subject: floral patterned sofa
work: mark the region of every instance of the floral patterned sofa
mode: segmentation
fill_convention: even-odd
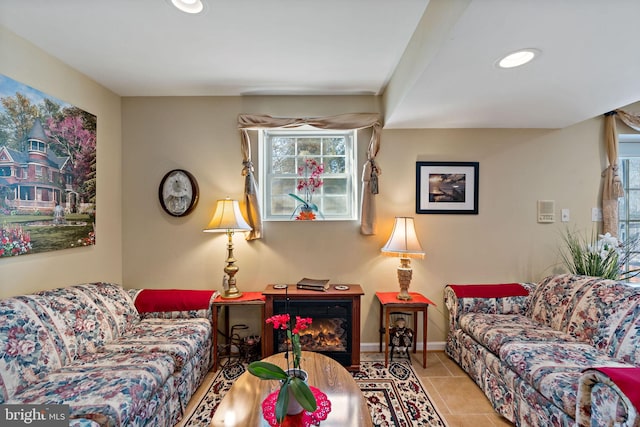
[[[545,278],[539,283],[480,285],[446,285],[445,302],[449,312],[449,330],[445,352],[459,364],[482,389],[497,412],[519,426],[639,426],[640,367],[640,289],[620,282],[584,276],[556,275]]]
[[[212,325],[209,299],[206,309],[188,311],[170,310],[166,313],[139,313],[133,299],[146,291],[134,290],[127,291],[118,285],[109,283],[90,283],[8,298],[0,301],[0,404],[68,404],[70,408],[70,426],[172,426],[181,418],[184,408],[211,366]]]

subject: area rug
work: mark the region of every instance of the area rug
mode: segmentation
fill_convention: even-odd
[[[373,361],[361,361],[360,370],[352,374],[363,393],[368,404],[374,425],[382,427],[391,427],[448,426],[433,403],[416,373],[408,361],[389,362],[389,367],[385,368],[384,361]],[[220,402],[233,383],[247,368],[241,364],[230,364],[219,370],[211,384],[194,411],[185,418],[184,427],[204,427],[209,426],[211,418]]]

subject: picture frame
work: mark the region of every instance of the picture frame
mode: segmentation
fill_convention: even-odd
[[[416,214],[478,214],[479,162],[449,162],[421,161],[416,163]]]
[[[0,258],[20,256],[96,245],[97,157],[97,116],[74,105],[4,75],[0,74],[0,184],[0,237]]]

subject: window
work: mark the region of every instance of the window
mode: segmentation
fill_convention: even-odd
[[[619,232],[618,236],[620,240],[625,241],[630,238],[636,237],[640,232],[640,135],[619,135],[619,163],[620,176],[623,184],[624,196],[619,199]],[[625,271],[640,268],[640,252],[634,252],[630,254],[628,265],[625,266]],[[630,280],[631,282],[640,283],[640,276],[636,276]]]
[[[299,168],[304,168],[306,160],[315,161],[325,167],[321,177],[323,184],[313,192],[311,201],[318,206],[317,218],[327,220],[353,220],[357,218],[355,159],[356,131],[321,130],[313,128],[298,130],[263,130],[259,132],[260,162],[260,177],[264,220],[290,220],[295,218],[296,208],[302,203],[290,195],[292,194],[304,199],[304,191],[298,190],[298,182],[303,177],[298,174]]]
[[[30,145],[29,150],[32,151],[36,151],[44,153],[46,153],[46,144],[43,142],[35,140],[30,140],[29,143]]]

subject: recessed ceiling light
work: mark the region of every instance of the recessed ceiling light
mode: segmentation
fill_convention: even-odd
[[[194,14],[201,13],[204,7],[202,0],[170,0],[175,7],[184,12]]]
[[[534,57],[538,55],[540,51],[536,49],[521,49],[521,50],[511,53],[507,55],[500,59],[497,63],[498,67],[503,68],[512,68],[520,66],[525,64],[529,62],[534,59]]]

